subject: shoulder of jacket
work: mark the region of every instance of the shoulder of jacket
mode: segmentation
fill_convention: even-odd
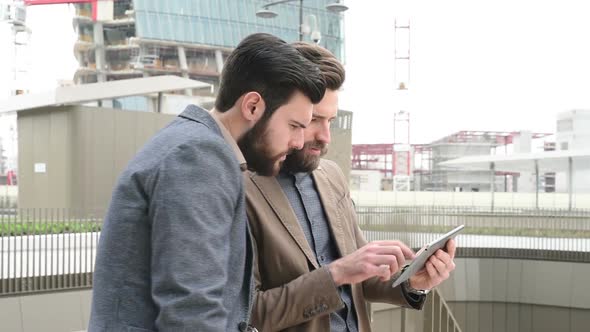
[[[344,193],[348,191],[348,182],[343,173],[340,167],[333,161],[325,159],[320,160],[320,168],[314,172],[321,172],[322,176],[326,177],[331,186],[339,192]]]
[[[338,164],[331,160],[325,159],[321,159],[319,167],[320,168],[319,170],[326,174],[326,176],[332,180],[337,180],[345,182],[344,175],[341,169],[338,165]]]

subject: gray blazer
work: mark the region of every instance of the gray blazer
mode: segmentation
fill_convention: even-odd
[[[191,105],[166,127],[157,133],[137,154],[120,177],[114,190],[99,242],[94,275],[94,286],[89,331],[244,331],[249,319],[251,295],[252,250],[246,222],[244,191],[240,166],[232,149],[223,138],[219,127],[207,111]]]

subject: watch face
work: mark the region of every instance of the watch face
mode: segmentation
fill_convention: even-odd
[[[427,295],[430,291],[431,290],[420,290],[416,291],[423,295]]]

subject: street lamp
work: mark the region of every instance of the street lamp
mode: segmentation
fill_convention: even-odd
[[[311,39],[318,44],[321,38],[321,34],[318,28],[317,19],[314,14],[308,16],[310,22],[304,24],[303,15],[303,0],[280,0],[263,5],[261,9],[256,12],[256,16],[263,18],[273,18],[279,15],[278,13],[269,9],[271,7],[276,5],[290,2],[299,1],[299,40],[303,41],[303,35],[311,33]],[[338,1],[326,5],[326,9],[333,12],[340,13],[348,10],[348,7]]]

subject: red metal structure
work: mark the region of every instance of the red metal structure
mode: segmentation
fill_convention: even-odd
[[[511,131],[513,132],[491,131],[473,131],[463,130],[447,136],[433,142],[429,144],[432,145],[439,143],[467,143],[476,142],[483,139],[489,140],[493,140],[496,142],[496,146],[503,145],[512,144],[515,136],[519,136],[519,132]],[[532,136],[533,139],[542,138],[553,134],[547,133],[533,133]]]
[[[493,146],[505,146],[514,142],[514,137],[520,134],[517,132],[485,131],[470,131],[464,130],[452,134],[427,144],[411,144],[411,151],[414,168],[413,173],[421,173],[428,172],[430,167],[429,162],[431,158],[432,146],[439,144],[450,143],[463,143],[468,144],[483,141],[494,141]],[[352,163],[351,165],[353,170],[378,170],[386,177],[392,177],[395,173],[394,167],[395,163],[394,150],[395,143],[387,143],[383,144],[354,144],[352,147]],[[535,139],[546,137],[553,134],[547,133],[533,133],[531,137]]]
[[[394,144],[354,144],[352,147],[352,169],[359,170],[378,170],[382,172],[385,177],[392,177],[394,173],[393,164]]]

